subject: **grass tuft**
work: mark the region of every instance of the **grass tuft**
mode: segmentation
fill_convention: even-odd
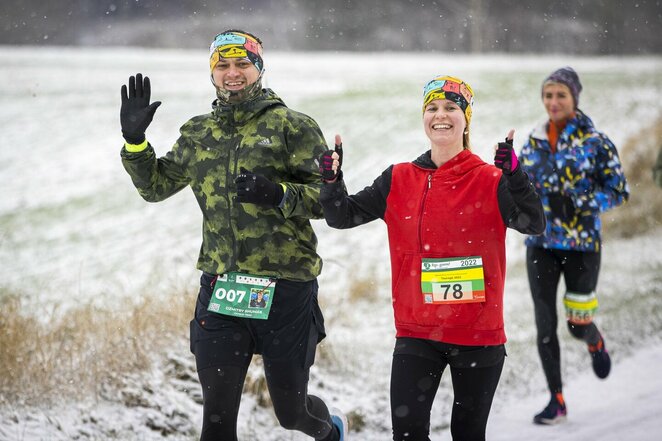
[[[374,273],[370,273],[360,276],[352,275],[349,284],[349,302],[352,304],[360,302],[365,302],[372,303],[378,300],[384,293],[379,291],[379,287],[375,282],[376,279]]]
[[[7,403],[29,405],[42,405],[58,401],[66,397],[75,398],[104,395],[104,391],[121,388],[125,376],[149,370],[154,355],[165,351],[177,339],[181,339],[188,328],[190,309],[189,297],[180,293],[173,295],[165,302],[153,303],[145,300],[118,311],[105,310],[89,305],[61,313],[55,307],[44,317],[37,318],[26,313],[18,294],[0,291],[0,336],[0,371],[4,372],[0,377],[0,404]]]
[[[361,432],[366,426],[367,422],[364,414],[360,411],[356,410],[351,410],[347,415],[348,425],[352,432]]]
[[[652,169],[662,144],[662,116],[656,122],[627,141],[619,153],[630,188],[630,197],[628,202],[621,206],[602,215],[603,228],[605,235],[624,238],[630,238],[652,230],[662,225],[662,190],[654,184],[652,173]]]

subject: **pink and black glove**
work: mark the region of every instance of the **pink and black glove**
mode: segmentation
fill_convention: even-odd
[[[326,182],[332,182],[336,180],[340,172],[343,158],[342,141],[340,144],[336,144],[333,150],[327,150],[320,156],[319,161],[320,172],[322,175],[322,180]],[[333,168],[334,160],[339,161],[335,171]],[[332,156],[335,152],[337,155],[337,160]]]
[[[519,162],[513,147],[513,140],[506,138],[504,142],[499,143],[495,154],[494,165],[498,168],[502,170],[504,174],[511,175],[516,172],[519,166]]]

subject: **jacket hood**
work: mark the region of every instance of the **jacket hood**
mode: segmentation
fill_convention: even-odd
[[[477,167],[486,164],[483,160],[469,150],[464,150],[438,168],[431,158],[431,150],[429,150],[421,155],[412,163],[417,167],[429,170],[437,170],[455,175],[462,175]]]
[[[212,103],[213,115],[223,121],[227,121],[235,125],[243,125],[252,118],[259,115],[269,108],[275,106],[286,106],[284,102],[279,98],[273,90],[269,89],[263,89],[262,93],[253,99],[234,104],[224,104],[218,98]]]

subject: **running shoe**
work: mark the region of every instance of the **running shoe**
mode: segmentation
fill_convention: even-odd
[[[593,370],[598,378],[603,379],[609,375],[611,366],[611,362],[610,357],[605,345],[603,337],[600,334],[600,338],[597,344],[593,345],[588,345],[588,349],[592,359]]]
[[[348,421],[344,413],[340,410],[336,408],[331,408],[329,411],[331,416],[332,424],[337,428],[340,435],[339,441],[347,441],[348,437]]]
[[[565,421],[567,416],[567,411],[562,393],[556,393],[551,399],[549,403],[542,412],[534,416],[533,420],[535,424],[548,425],[554,425]]]

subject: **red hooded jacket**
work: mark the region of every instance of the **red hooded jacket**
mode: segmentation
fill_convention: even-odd
[[[392,296],[397,336],[421,338],[463,345],[496,345],[505,343],[502,300],[505,275],[505,237],[506,227],[499,210],[497,190],[502,174],[496,167],[487,164],[466,149],[436,170],[423,168],[413,163],[402,163],[394,166],[384,219],[387,225],[390,246],[392,277]],[[436,258],[464,257],[482,256],[485,284],[485,302],[454,304],[425,304],[421,288],[421,259],[425,257]]]
[[[505,274],[505,238],[506,226],[525,234],[540,234],[546,228],[543,207],[527,175],[519,168],[508,176],[466,149],[438,168],[432,160],[430,150],[412,162],[389,166],[371,185],[351,196],[347,195],[341,171],[338,180],[322,185],[320,199],[328,226],[341,229],[352,228],[379,218],[384,220],[388,229],[392,276],[392,296],[397,336],[419,338],[466,346],[500,345],[506,341],[503,319],[503,293]],[[483,302],[465,303],[426,303],[421,285],[422,258],[461,258],[476,256],[482,257],[484,286],[472,287],[474,293],[482,290],[486,296]]]

